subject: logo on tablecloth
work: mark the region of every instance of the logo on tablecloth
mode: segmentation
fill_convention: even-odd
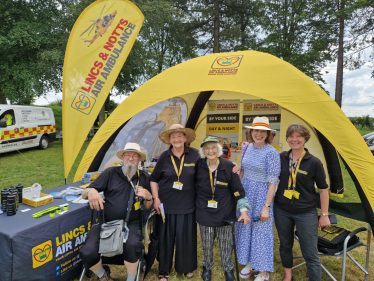
[[[41,266],[52,260],[53,255],[52,250],[52,244],[51,240],[49,240],[39,245],[32,248],[32,250],[33,268],[36,268]]]

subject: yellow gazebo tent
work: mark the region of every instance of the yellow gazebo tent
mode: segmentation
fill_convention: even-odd
[[[85,172],[97,170],[106,152],[121,128],[134,116],[146,109],[163,101],[178,97],[183,99],[186,103],[187,107],[186,127],[196,128],[197,138],[191,145],[197,148],[205,134],[205,109],[208,100],[235,99],[262,99],[273,102],[281,106],[282,110],[282,123],[280,135],[282,139],[288,124],[297,122],[306,124],[315,133],[314,142],[308,143],[314,147],[312,153],[321,159],[325,167],[329,160],[326,154],[326,146],[330,145],[334,151],[336,160],[336,151],[343,158],[353,173],[356,186],[370,223],[374,225],[373,209],[374,205],[374,158],[360,134],[337,105],[319,86],[303,73],[288,63],[271,55],[253,51],[240,51],[242,52],[213,54],[193,59],[168,69],[145,83],[118,106],[95,136],[86,151],[75,176],[75,181],[79,181]],[[230,61],[226,66],[216,67],[217,59]],[[335,181],[335,176],[330,174],[329,181]]]

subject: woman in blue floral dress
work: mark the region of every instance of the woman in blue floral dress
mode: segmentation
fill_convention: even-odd
[[[269,276],[268,272],[273,272],[273,206],[272,204],[280,171],[280,157],[278,151],[270,145],[273,139],[273,135],[269,125],[269,121],[267,117],[255,117],[248,133],[248,143],[243,147],[240,176],[242,179],[242,184],[244,188],[251,207],[248,214],[251,221],[248,225],[237,223],[236,230],[237,253],[240,264],[245,265],[239,275],[243,278],[249,278],[253,270],[261,272],[256,277],[255,281],[269,281]]]

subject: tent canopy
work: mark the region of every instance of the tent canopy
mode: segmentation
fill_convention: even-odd
[[[334,101],[314,82],[307,76],[290,64],[271,55],[254,51],[240,51],[242,52],[213,54],[193,59],[170,68],[148,81],[121,103],[103,125],[91,142],[85,153],[75,176],[75,181],[80,180],[84,173],[95,168],[95,159],[102,158],[108,146],[108,141],[113,140],[116,134],[132,117],[146,109],[163,101],[178,97],[182,98],[186,101],[188,110],[187,115],[186,126],[197,130],[198,139],[191,145],[197,148],[205,132],[205,125],[202,114],[208,100],[227,99],[264,99],[278,104],[285,110],[297,117],[296,122],[302,121],[317,132],[321,145],[328,144],[332,145],[350,168],[360,197],[370,221],[374,226],[374,158],[360,134]],[[216,61],[226,59],[232,63],[216,69]]]

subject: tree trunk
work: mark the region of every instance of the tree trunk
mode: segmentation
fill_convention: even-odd
[[[105,120],[105,104],[104,104],[99,113],[99,121],[100,127],[102,126]]]
[[[220,52],[219,35],[219,28],[220,24],[219,13],[219,0],[215,0],[214,3],[215,18],[214,19],[214,31],[213,36],[214,40],[213,53],[218,53]]]
[[[7,102],[6,98],[2,92],[0,90],[0,104],[7,104]]]
[[[335,99],[336,102],[341,108],[342,104],[343,81],[343,55],[344,49],[343,51],[344,44],[343,46],[344,28],[344,14],[340,14],[338,18],[339,22],[339,33],[338,54],[337,69],[336,78]],[[340,10],[343,10],[345,6],[344,0],[341,1],[341,6],[337,8]]]

